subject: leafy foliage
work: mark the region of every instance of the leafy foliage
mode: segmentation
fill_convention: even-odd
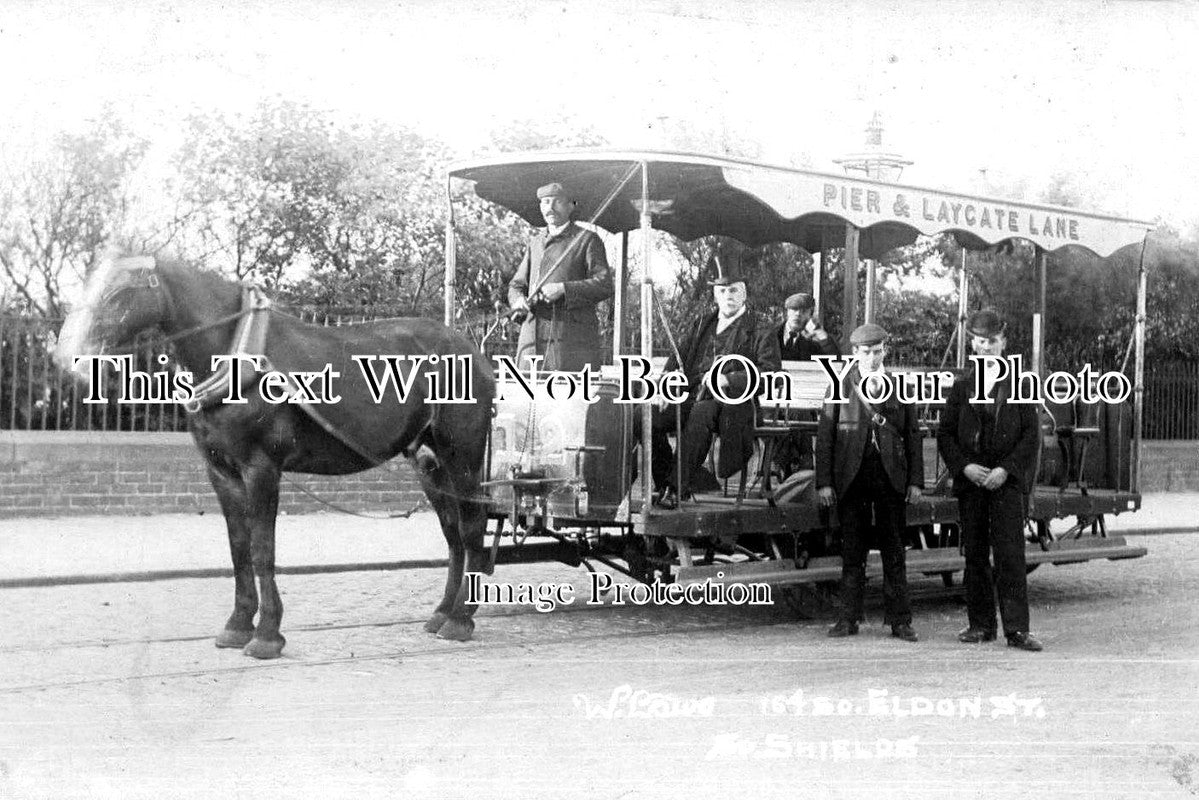
[[[65,311],[64,291],[81,282],[124,223],[130,202],[129,183],[147,151],[147,142],[129,132],[110,109],[81,133],[57,135],[46,150],[34,155],[8,175],[0,176],[0,295],[0,310],[52,317],[60,317]]]

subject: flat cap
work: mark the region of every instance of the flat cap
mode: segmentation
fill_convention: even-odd
[[[815,304],[814,298],[810,295],[805,293],[795,293],[786,298],[784,305],[785,309],[807,311],[815,308]]]
[[[994,309],[986,308],[976,312],[969,317],[966,328],[969,335],[990,338],[1006,332],[1006,324],[1000,316]]]
[[[573,197],[563,184],[557,182],[553,182],[542,186],[537,189],[537,195],[538,199],[555,196],[563,196],[569,199],[573,199]]]
[[[888,335],[887,331],[877,324],[871,323],[867,323],[854,329],[850,336],[850,342],[851,346],[873,346],[884,342],[888,339]]]

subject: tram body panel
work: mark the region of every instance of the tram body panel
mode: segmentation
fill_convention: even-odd
[[[618,383],[601,377],[591,383],[596,402],[587,402],[578,391],[570,398],[555,396],[544,382],[534,388],[534,397],[512,382],[504,385],[503,398],[496,401],[492,427],[489,480],[499,482],[492,490],[493,505],[501,512],[510,506],[514,488],[503,484],[513,473],[538,475],[561,482],[545,497],[546,510],[556,517],[578,521],[613,522],[627,490],[633,463],[624,439],[631,422],[631,406],[614,402],[618,394]],[[562,388],[551,390],[561,396]]]

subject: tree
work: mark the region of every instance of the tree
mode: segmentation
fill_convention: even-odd
[[[35,155],[3,179],[0,188],[0,267],[6,309],[40,316],[59,317],[65,314],[69,289],[81,283],[108,245],[114,242],[124,223],[130,202],[129,183],[147,151],[147,142],[129,132],[110,109],[80,134],[61,134],[53,139],[47,151]]]
[[[409,131],[375,124],[340,127],[325,113],[291,103],[270,100],[248,121],[220,117],[194,117],[186,144],[176,158],[183,209],[180,222],[188,230],[182,241],[195,259],[240,279],[253,277],[286,292],[296,302],[341,310],[353,309],[365,315],[430,313],[439,300],[444,250],[444,191],[438,171],[447,158],[443,146]]]
[[[542,118],[517,120],[491,132],[492,148],[499,152],[513,152],[573,148],[599,147],[607,144],[607,140],[593,127],[573,118],[568,117],[551,121]]]

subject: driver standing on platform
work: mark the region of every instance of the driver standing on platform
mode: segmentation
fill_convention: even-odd
[[[577,204],[564,184],[554,182],[537,189],[541,213],[548,226],[530,239],[520,265],[509,283],[508,300],[515,321],[521,322],[516,354],[517,365],[527,369],[529,356],[542,355],[541,370],[579,371],[589,364],[599,367],[604,357],[595,310],[597,303],[613,296],[613,282],[603,243],[598,235],[581,227],[572,220]]]

